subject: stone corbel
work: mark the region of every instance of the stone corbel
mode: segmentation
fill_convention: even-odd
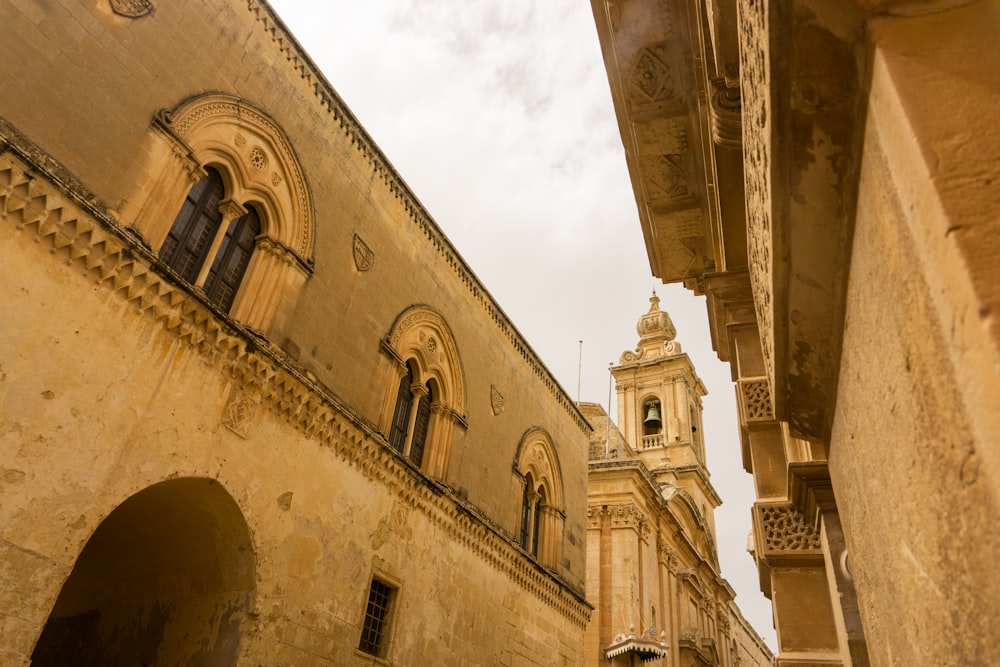
[[[742,150],[742,108],[739,88],[728,88],[723,85],[716,85],[714,89],[711,98],[710,114],[713,140],[715,144],[721,147],[736,150]]]

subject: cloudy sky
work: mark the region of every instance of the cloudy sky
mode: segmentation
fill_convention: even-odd
[[[710,394],[705,400],[705,431],[712,481],[725,503],[716,513],[721,565],[745,615],[772,647],[776,647],[769,603],[759,592],[756,570],[746,549],[753,495],[751,477],[742,471],[734,399],[729,370],[711,351],[704,300],[677,286],[664,286],[651,277],[589,2],[582,0],[378,0],[271,0],[272,5],[537,353],[573,397],[608,405],[608,365],[637,344],[636,321],[649,307],[648,298],[655,287]]]

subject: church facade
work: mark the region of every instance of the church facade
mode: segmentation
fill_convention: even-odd
[[[998,321],[1000,110],[1000,4],[993,0],[936,2],[829,0],[591,0],[652,273],[665,282],[681,282],[706,298],[713,344],[721,360],[730,362],[737,396],[743,465],[755,480],[753,551],[763,592],[772,600],[779,646],[777,665],[992,665],[1000,648],[1000,581],[992,574],[1000,554],[1000,336]]]
[[[617,385],[617,427],[597,403],[580,406],[594,428],[591,439],[588,482],[587,597],[595,606],[585,640],[585,664],[628,667],[638,662],[666,667],[762,667],[773,664],[773,654],[736,606],[734,591],[721,574],[718,558],[714,511],[722,502],[711,483],[706,461],[701,399],[707,393],[688,356],[682,350],[669,315],[659,309],[659,300],[654,294],[649,311],[638,320],[639,345],[621,354],[620,363],[610,370]]]
[[[591,606],[585,601],[587,449],[591,427],[266,2],[251,0],[170,2],[139,0],[39,3],[29,1],[0,4],[0,544],[0,664],[399,664],[579,665]]]

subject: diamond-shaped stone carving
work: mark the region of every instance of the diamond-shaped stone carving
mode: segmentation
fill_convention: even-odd
[[[667,46],[662,43],[643,49],[640,53],[632,70],[630,80],[633,87],[634,101],[638,103],[661,102],[668,100],[674,96],[674,85],[670,66],[667,60]]]

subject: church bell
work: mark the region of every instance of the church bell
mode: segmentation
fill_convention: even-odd
[[[660,417],[659,408],[657,403],[650,403],[648,409],[647,414],[643,422],[644,426],[654,429],[659,429],[662,424]]]

